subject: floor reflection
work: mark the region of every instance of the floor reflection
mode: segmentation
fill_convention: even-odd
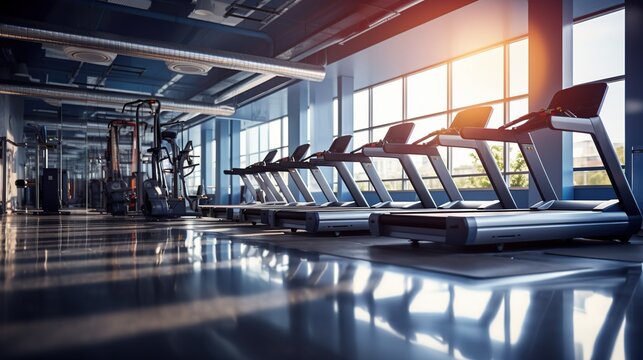
[[[253,229],[245,233],[226,224],[173,221],[149,223],[131,219],[119,222],[104,216],[75,216],[64,218],[13,216],[2,218],[0,261],[0,357],[112,357],[133,356],[181,358],[212,356],[227,358],[340,358],[361,359],[466,358],[477,359],[574,358],[578,359],[643,358],[639,339],[643,336],[643,293],[639,265],[606,272],[574,274],[534,281],[476,282],[403,268],[292,250],[252,242],[258,233]]]

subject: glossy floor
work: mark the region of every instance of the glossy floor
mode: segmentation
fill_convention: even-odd
[[[472,358],[478,359],[643,358],[643,294],[639,265],[594,272],[563,273],[545,278],[537,276],[499,281],[475,281],[404,268],[250,243],[257,230],[201,220],[150,223],[132,219],[116,219],[95,215],[74,215],[57,217],[9,216],[2,218],[0,261],[0,358],[24,357],[113,359],[118,358],[198,358],[387,359]]]

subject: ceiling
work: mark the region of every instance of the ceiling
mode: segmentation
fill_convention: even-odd
[[[204,18],[194,14],[195,4],[192,0],[31,0],[27,1],[0,1],[0,23],[10,24],[92,36],[125,39],[134,42],[158,42],[181,45],[205,51],[212,49],[324,65],[338,60],[392,36],[468,4],[474,0],[433,1],[401,0],[375,0],[371,1],[339,0],[214,0],[216,15]],[[213,67],[206,75],[181,75],[169,70],[163,61],[119,55],[108,65],[98,65],[69,59],[54,46],[22,41],[0,39],[0,80],[46,84],[65,84],[83,89],[112,90],[138,93],[142,95],[213,103],[218,94],[255,74]],[[25,103],[25,118],[35,123],[53,123],[61,121],[57,106],[35,99],[27,99]],[[235,106],[243,105],[290,83],[291,79],[278,77],[228,100],[225,104]],[[63,105],[62,116],[65,123],[96,121],[105,123],[111,113],[74,105]],[[176,113],[164,114],[166,122],[180,115]],[[188,121],[202,121],[206,116],[201,115]],[[398,11],[411,4],[415,5],[404,11]],[[372,30],[364,32],[371,24]]]

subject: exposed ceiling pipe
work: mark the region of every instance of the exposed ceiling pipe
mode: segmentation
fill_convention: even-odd
[[[325,76],[325,70],[323,66],[301,63],[297,63],[285,60],[223,51],[212,50],[205,52],[184,47],[177,48],[173,46],[147,42],[133,42],[129,40],[125,41],[103,38],[4,24],[0,24],[0,38],[34,42],[54,44],[62,46],[73,46],[113,52],[119,54],[137,57],[168,61],[188,62],[235,70],[280,76],[304,80],[317,81],[323,80]]]
[[[366,28],[361,31],[337,38],[331,39],[291,59],[293,61],[298,61],[317,52],[321,51],[336,44],[342,45],[347,42],[357,37],[398,16],[403,12],[425,0],[415,0],[407,4],[397,8],[383,17],[369,24]],[[249,79],[222,92],[215,100],[216,105],[222,103],[234,97],[252,89],[277,77],[269,74],[260,74]]]
[[[260,74],[254,76],[249,79],[222,92],[215,100],[215,104],[220,104],[236,96],[252,89],[275,78],[277,76],[266,74]],[[344,38],[342,37],[334,37],[310,49],[299,54],[292,58],[293,61],[298,61],[338,43]]]
[[[134,101],[141,98],[141,96],[94,90],[79,90],[56,86],[28,84],[15,84],[0,82],[0,94],[5,94],[21,96],[34,97],[44,99],[57,99],[69,104],[82,105],[102,105],[112,107],[121,107],[126,103]],[[163,111],[171,111],[187,113],[198,113],[218,116],[219,115],[228,116],[233,114],[235,110],[234,107],[213,105],[189,101],[175,100],[164,98],[160,99]]]
[[[221,93],[215,100],[215,104],[219,104],[224,102],[250,90],[276,77],[272,75],[261,74],[252,77],[252,78],[230,88]]]

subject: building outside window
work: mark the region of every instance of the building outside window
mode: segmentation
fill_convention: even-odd
[[[261,161],[269,151],[278,150],[275,160],[289,155],[288,146],[288,117],[282,117],[273,120],[258,124],[253,124],[240,131],[240,166],[245,167],[251,164]],[[282,174],[285,180],[285,174]]]
[[[608,82],[609,88],[608,93],[601,110],[600,115],[615,148],[622,165],[625,161],[624,127],[625,119],[625,25],[625,8],[580,19],[575,22],[573,28],[573,79],[574,85],[600,81]],[[573,144],[574,185],[610,185],[609,180],[594,144],[589,135],[573,133]]]
[[[354,92],[354,140],[356,144],[380,140],[391,125],[407,122],[416,123],[411,141],[415,141],[435,130],[447,127],[459,112],[470,107],[485,105],[493,107],[493,113],[487,127],[497,127],[528,112],[528,39],[522,37],[477,52],[426,68],[414,73]],[[470,150],[440,148],[441,153],[458,186],[462,188],[491,188],[490,183],[475,152]],[[527,168],[516,145],[490,142],[493,155],[511,187],[524,189],[528,184]],[[399,163],[388,159],[374,159],[374,163],[387,188],[391,190],[411,189],[411,185],[405,177]],[[414,155],[414,160],[428,187],[436,189],[442,188],[427,158]],[[354,168],[354,176],[362,189],[371,189],[361,168]]]

